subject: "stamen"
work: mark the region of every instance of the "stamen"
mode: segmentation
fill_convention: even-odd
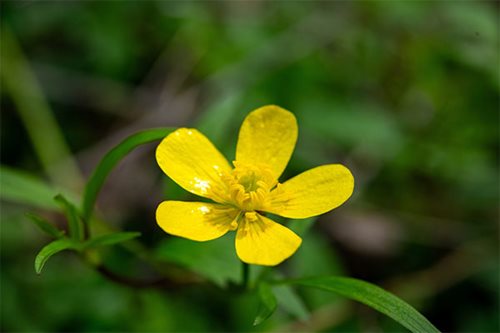
[[[253,222],[257,221],[258,217],[256,212],[246,212],[245,215],[245,219],[246,217],[247,221]]]
[[[234,206],[246,212],[260,210],[264,210],[266,206],[269,206],[269,197],[271,190],[276,186],[277,181],[274,177],[271,169],[266,165],[251,165],[233,161],[235,167],[230,173],[226,172],[221,172],[221,179],[224,185],[223,188],[216,186],[210,189],[212,198],[218,202]]]

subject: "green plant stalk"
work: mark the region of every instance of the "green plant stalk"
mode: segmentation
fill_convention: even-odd
[[[28,133],[37,155],[46,173],[55,185],[74,190],[80,188],[83,183],[82,178],[63,136],[38,83],[13,33],[6,24],[2,24],[1,31],[2,48],[1,57],[2,68],[0,75],[5,88],[11,97],[18,113]]]
[[[250,265],[246,263],[242,262],[242,284],[241,282],[242,288],[243,290],[247,290],[249,286],[249,285]]]

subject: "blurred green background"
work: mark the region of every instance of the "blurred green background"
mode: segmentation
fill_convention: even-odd
[[[499,332],[498,269],[499,35],[498,1],[397,1],[265,2],[261,1],[211,2],[138,1],[32,2],[1,2],[2,40],[1,165],[26,172],[63,193],[78,199],[85,179],[107,151],[131,133],[152,127],[189,126],[200,128],[231,160],[240,124],[248,112],[265,104],[277,104],[295,113],[299,123],[299,141],[283,180],[316,165],[341,162],[351,169],[356,179],[355,194],[345,205],[319,218],[305,236],[299,252],[278,269],[280,275],[293,277],[334,274],[361,278],[387,288],[417,308],[443,332]],[[154,160],[154,143],[133,151],[113,172],[99,198],[99,218],[119,229],[142,232],[141,241],[153,257],[167,264],[191,269],[214,283],[186,288],[131,288],[106,279],[71,253],[62,253],[51,259],[40,277],[33,270],[34,255],[49,240],[24,217],[26,211],[37,212],[63,225],[63,216],[53,211],[50,201],[40,205],[38,194],[19,190],[19,198],[34,195],[34,202],[13,198],[1,202],[1,331],[251,331],[398,332],[402,327],[374,311],[330,294],[304,289],[276,288],[281,309],[263,325],[251,327],[257,305],[254,295],[226,294],[220,287],[236,284],[241,274],[230,236],[202,245],[167,236],[157,227],[154,217],[155,206],[166,197],[193,200],[161,173]],[[102,250],[107,264],[116,272],[137,277],[154,276],[155,272],[123,247]]]

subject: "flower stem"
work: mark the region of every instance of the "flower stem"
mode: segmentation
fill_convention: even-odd
[[[244,290],[248,289],[249,281],[249,274],[250,268],[249,264],[242,262],[242,281],[241,285],[243,289]]]

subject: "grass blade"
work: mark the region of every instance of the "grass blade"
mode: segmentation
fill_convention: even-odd
[[[414,308],[396,296],[373,284],[357,279],[342,277],[333,277],[319,277],[284,281],[279,283],[291,283],[320,289],[337,293],[348,298],[358,301],[390,317],[414,333],[439,333],[439,330]]]
[[[89,180],[86,186],[84,193],[82,205],[82,213],[84,221],[89,221],[90,217],[91,217],[97,196],[106,178],[117,163],[135,148],[141,145],[163,139],[167,135],[175,129],[170,128],[158,128],[144,131],[131,135],[107,153],[96,168]]]
[[[259,309],[253,324],[254,326],[258,325],[263,322],[273,314],[277,307],[277,301],[275,296],[271,288],[267,283],[264,282],[259,284],[258,293],[260,300],[260,304]]]
[[[28,173],[4,166],[0,166],[0,198],[9,201],[33,207],[51,210],[57,209],[57,205],[53,201],[54,194],[57,193],[56,190],[42,180]]]
[[[83,240],[84,236],[84,228],[83,223],[76,207],[71,203],[63,196],[60,194],[53,199],[59,203],[65,212],[67,218],[68,224],[69,234],[71,238],[77,241]]]
[[[67,249],[77,249],[79,245],[72,240],[66,238],[62,239],[56,240],[43,247],[38,254],[35,259],[35,265],[34,263],[36,274],[40,274],[45,264],[51,257],[57,253]]]
[[[106,246],[111,245],[129,240],[140,236],[142,234],[139,232],[119,232],[98,236],[88,241],[84,244],[84,248],[91,248],[101,246]]]
[[[39,229],[46,233],[47,234],[54,237],[55,238],[60,238],[64,235],[63,231],[56,228],[53,224],[46,220],[34,214],[30,213],[26,213],[25,215],[29,218],[29,220],[39,227]]]
[[[53,183],[65,188],[76,189],[81,185],[81,176],[58,124],[46,100],[39,83],[34,75],[26,58],[13,32],[7,24],[2,24],[1,31],[2,49],[1,56],[2,70],[0,74],[5,91],[10,95],[18,113],[26,129],[40,161],[44,169]]]

